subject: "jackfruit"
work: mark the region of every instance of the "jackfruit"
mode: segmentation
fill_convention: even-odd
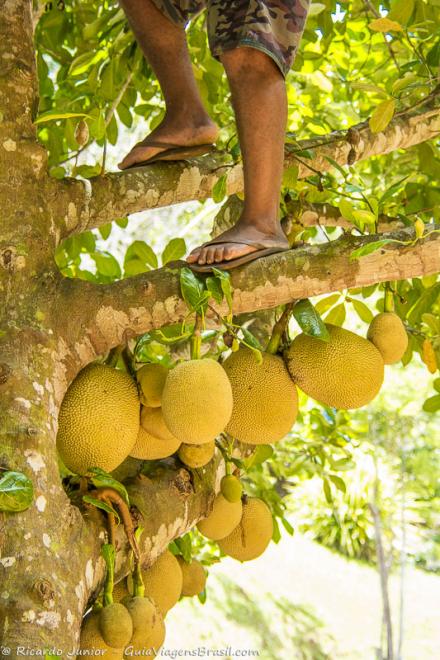
[[[191,468],[199,468],[210,462],[214,454],[215,448],[215,441],[213,441],[200,445],[190,445],[182,443],[178,451],[178,455],[181,461],[187,466]]]
[[[142,404],[152,408],[161,407],[161,402],[162,394],[167,376],[168,372],[167,368],[160,364],[146,364],[136,372],[136,376],[140,389],[140,396]]]
[[[112,597],[113,597],[114,602],[121,602],[123,598],[124,598],[130,595],[128,591],[127,586],[126,580],[124,577],[124,579],[120,581],[115,585],[114,585]]]
[[[296,419],[298,411],[298,396],[296,387],[289,376],[287,369],[281,357],[263,352],[262,364],[258,363],[252,351],[246,348],[241,348],[238,352],[232,353],[225,361],[223,365],[231,383],[234,403],[231,419],[226,427],[226,431],[242,442],[253,444],[267,444],[276,442],[284,438],[291,429]]]
[[[154,629],[156,625],[156,619],[159,615],[155,604],[150,598],[142,597],[129,597],[123,599],[122,603],[127,609],[131,617],[133,626],[133,633],[130,642],[130,644],[136,647],[136,650],[142,650],[150,645],[150,638],[152,637]]]
[[[180,440],[174,437],[167,427],[164,420],[161,408],[149,408],[142,405],[141,416],[141,423],[135,445],[129,455],[137,459],[148,460],[154,460],[168,457],[175,453],[181,444]]]
[[[241,498],[243,490],[242,485],[239,479],[233,475],[226,475],[222,478],[220,486],[222,495],[230,502],[234,503],[239,501]]]
[[[84,475],[91,467],[97,467],[110,472],[119,466],[129,454],[135,443],[139,429],[139,413],[140,405],[136,385],[129,375],[105,365],[91,364],[82,370],[68,388],[60,408],[58,423],[57,447],[64,464],[73,472]]]
[[[113,603],[104,607],[99,614],[99,629],[103,639],[107,645],[113,648],[124,648],[129,642],[133,633],[133,626],[130,614],[125,606],[120,603]]]
[[[207,518],[199,521],[197,525],[199,531],[202,535],[211,540],[218,540],[223,538],[230,534],[235,527],[239,524],[242,516],[242,504],[241,500],[234,503],[229,502],[220,492],[215,498],[212,510]]]
[[[79,659],[87,655],[92,656],[102,655],[108,660],[122,660],[124,651],[124,648],[116,649],[111,647],[106,644],[103,639],[99,629],[99,617],[100,613],[97,611],[91,611],[83,620],[81,630],[79,647],[80,651],[77,657]]]
[[[187,444],[202,444],[214,440],[216,436],[224,430],[231,416],[233,403],[231,386],[223,367],[213,359],[207,358],[198,360],[190,360],[179,364],[169,372],[162,397],[162,407],[165,423],[176,438]]]
[[[165,640],[166,634],[166,630],[163,618],[159,613],[157,617],[149,643],[150,645],[149,647],[153,656],[157,656]]]
[[[393,312],[383,312],[374,317],[370,324],[367,335],[367,339],[372,342],[381,354],[385,364],[388,365],[398,362],[403,356],[408,346],[408,338],[404,324],[398,315]]]
[[[309,396],[326,405],[342,409],[350,409],[362,407],[371,401],[378,394],[384,378],[384,364],[381,354],[371,342],[347,330],[330,324],[326,324],[330,337],[328,342],[302,334],[297,336],[286,351],[284,355],[292,380]]]
[[[189,563],[184,560],[182,556],[178,556],[177,559],[182,570],[183,578],[182,590],[181,595],[190,597],[198,595],[204,590],[206,582],[206,572],[202,564],[198,561],[194,559]]]
[[[145,588],[145,596],[152,599],[160,612],[164,615],[176,604],[181,594],[183,577],[181,569],[175,556],[167,549],[163,554],[158,557],[151,567],[142,569],[142,576]],[[127,585],[131,594],[133,591],[132,577],[130,575],[127,580]]]
[[[273,531],[273,522],[271,513],[265,502],[257,498],[248,498],[243,505],[243,513],[242,518],[238,526],[226,537],[218,541],[219,548],[226,554],[240,561],[248,561],[256,558],[264,552],[268,545],[272,537]]]

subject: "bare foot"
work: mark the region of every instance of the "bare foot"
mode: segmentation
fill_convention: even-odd
[[[181,117],[177,120],[172,120],[165,117],[162,123],[158,126],[143,140],[135,145],[131,150],[117,166],[121,169],[125,169],[135,164],[149,159],[165,149],[160,147],[149,146],[149,141],[160,141],[171,145],[188,146],[196,146],[214,143],[218,136],[218,127],[207,115],[197,121],[190,119],[186,122],[184,117]]]
[[[251,245],[246,245],[240,241],[263,243],[265,247],[277,247],[285,245],[287,250],[289,247],[288,241],[281,228],[274,227],[273,223],[268,223],[268,231],[264,232],[247,223],[238,222],[234,227],[224,232],[214,240],[219,241],[223,242],[212,244],[208,243],[193,250],[187,258],[187,263],[196,263],[200,265],[217,263],[232,260],[258,250],[261,248]]]

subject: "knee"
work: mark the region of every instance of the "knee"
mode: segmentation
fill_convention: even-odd
[[[245,75],[248,77],[254,77],[261,80],[262,77],[272,77],[275,75],[281,76],[281,73],[272,58],[265,53],[253,47],[241,46],[225,51],[220,58],[228,74]]]

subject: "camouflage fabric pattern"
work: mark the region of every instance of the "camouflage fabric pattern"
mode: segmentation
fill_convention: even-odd
[[[217,60],[222,52],[241,46],[250,46],[264,52],[274,60],[285,76],[292,65],[305,26],[310,0],[152,0],[160,11],[176,24],[185,26],[189,20],[206,8],[208,12],[208,34],[211,51]]]

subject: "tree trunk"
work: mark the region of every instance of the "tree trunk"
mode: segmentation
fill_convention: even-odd
[[[0,200],[2,205],[0,261],[0,468],[24,472],[34,484],[34,499],[29,509],[21,513],[0,513],[0,644],[11,649],[11,658],[20,656],[19,645],[35,651],[55,648],[67,653],[77,645],[83,610],[102,588],[105,567],[99,551],[106,538],[103,515],[83,506],[76,492],[69,499],[60,480],[56,450],[58,409],[68,385],[82,367],[115,346],[150,329],[182,319],[188,312],[181,298],[178,275],[169,268],[105,286],[63,279],[54,266],[53,253],[62,237],[141,209],[209,195],[219,175],[209,158],[203,166],[163,165],[143,171],[108,175],[88,183],[74,180],[56,181],[48,177],[46,151],[37,143],[33,121],[38,104],[30,0],[0,0],[0,88],[3,118],[0,124]],[[234,314],[254,312],[319,293],[391,279],[420,276],[438,271],[440,238],[435,234],[411,247],[395,245],[356,262],[349,259],[353,249],[375,237],[346,237],[334,244],[313,246],[252,264],[234,275]],[[144,562],[151,563],[170,541],[190,529],[209,512],[222,473],[220,461],[190,474],[172,459],[164,463],[164,469],[148,479],[136,476],[138,464],[130,460],[119,469],[144,532],[141,543]],[[358,159],[420,142],[440,133],[438,99],[432,98],[421,108],[396,119],[384,135],[372,137],[367,127],[362,125]],[[336,135],[330,151],[324,144],[315,149],[322,169],[330,167],[324,156],[331,153],[338,162],[345,162],[349,146],[343,134]],[[117,579],[129,571],[129,549],[120,529],[117,536]],[[229,191],[241,189],[241,166],[227,167]],[[412,234],[405,229],[393,237],[407,240]],[[295,153],[286,156],[286,167],[295,162]],[[307,167],[301,166],[300,176],[307,175]]]

